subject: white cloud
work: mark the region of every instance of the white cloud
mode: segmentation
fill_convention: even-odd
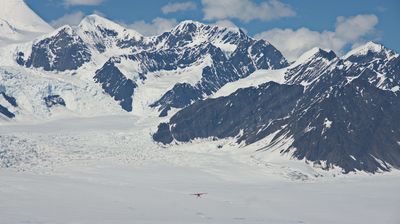
[[[143,21],[145,20],[137,21],[132,24],[127,25],[128,27],[133,29],[146,36],[151,36],[160,34],[171,29],[177,25],[177,23],[176,19],[167,19],[158,17],[149,22],[150,23]]]
[[[214,25],[230,28],[237,28],[239,27],[235,25],[232,21],[228,20],[219,20],[214,23],[210,24],[210,25]]]
[[[60,26],[66,25],[75,26],[79,24],[86,15],[82,11],[79,11],[68,14],[66,14],[59,18],[54,20],[50,21],[50,24],[55,28],[62,27]],[[94,10],[92,14],[95,14],[103,17],[105,16],[101,11],[95,10]]]
[[[106,17],[106,16],[103,12],[96,10],[94,10],[92,14],[94,14],[102,17]]]
[[[70,13],[71,14],[66,14],[63,16],[57,19],[50,22],[51,25],[55,28],[61,27],[61,26],[65,25],[69,25],[73,26],[78,25],[85,15],[83,12],[79,11],[78,12]]]
[[[359,15],[351,17],[337,17],[336,23],[336,27],[334,31],[327,31],[327,30],[320,32],[311,30],[307,28],[303,27],[296,30],[290,29],[273,29],[255,35],[256,38],[261,39],[265,39],[277,47],[289,60],[293,60],[306,51],[314,47],[326,48],[331,49],[340,54],[343,52],[343,48],[349,45],[358,45],[362,40],[365,35],[373,33],[375,26],[378,22],[378,17],[370,13],[365,15]]]
[[[162,12],[165,14],[173,13],[175,12],[182,11],[193,10],[197,8],[197,5],[193,2],[187,1],[189,2],[173,3],[169,3],[161,8]]]
[[[244,22],[249,22],[253,20],[259,20],[266,21],[284,17],[294,16],[296,14],[291,8],[291,7],[277,0],[265,0],[259,3],[255,3],[250,0],[202,0],[204,16],[204,20],[213,20],[234,19],[238,19]]]
[[[99,5],[105,0],[64,0],[64,4],[67,6],[85,5],[91,5],[91,6],[95,5]]]
[[[237,26],[235,23],[229,20],[219,20],[209,24],[209,25],[216,26],[214,25],[227,28],[234,28],[238,29],[240,28],[243,32],[247,33],[247,30],[242,27]]]
[[[359,15],[352,17],[347,18],[342,16],[337,18],[336,27],[335,34],[336,32],[337,37],[345,40],[354,41],[358,39],[361,35],[364,35],[371,31],[372,28],[378,23],[378,19],[377,16],[373,15],[369,14],[371,15]]]

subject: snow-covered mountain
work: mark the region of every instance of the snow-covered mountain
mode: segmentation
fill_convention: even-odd
[[[200,138],[216,137],[220,138],[233,137],[245,145],[251,144],[266,138],[270,140],[259,150],[278,150],[283,154],[287,153],[298,159],[305,159],[327,169],[337,166],[343,168],[345,172],[360,170],[371,172],[384,171],[400,167],[400,76],[400,62],[399,55],[379,44],[371,42],[350,52],[342,58],[338,58],[334,52],[320,49],[313,49],[301,56],[298,61],[280,72],[283,83],[269,82],[266,74],[266,83],[241,89],[240,82],[246,83],[245,78],[236,84],[237,90],[229,95],[197,102],[176,113],[167,123],[162,123],[153,137],[157,141],[167,144],[173,142],[185,142]]]
[[[157,107],[164,117],[171,108],[182,108],[215,92],[227,83],[247,76],[258,69],[279,69],[288,65],[287,61],[275,47],[263,40],[254,40],[239,29],[227,28],[207,25],[193,21],[184,21],[170,31],[157,36],[145,37],[132,30],[128,30],[113,22],[99,16],[93,15],[87,17],[76,27],[65,26],[22,47],[17,46],[14,52],[15,60],[18,64],[27,68],[34,68],[52,72],[78,71],[77,77],[81,73],[92,73],[94,81],[108,94],[120,104],[122,109],[129,111],[133,110],[133,104],[134,92],[146,86],[156,73],[165,72],[175,73],[176,80],[171,80],[170,85],[161,89],[160,95],[151,102],[151,107]],[[158,79],[169,79],[172,75],[166,76]]]
[[[326,169],[338,166],[346,172],[357,170],[373,172],[400,168],[400,60],[398,54],[382,45],[370,42],[351,51],[343,57],[338,57],[333,51],[315,48],[305,53],[290,65],[279,50],[265,40],[255,40],[238,28],[229,28],[192,21],[184,21],[169,31],[157,36],[147,37],[100,16],[90,15],[83,19],[79,25],[73,27],[66,25],[54,30],[29,9],[23,1],[2,1],[8,10],[0,10],[1,35],[14,38],[0,49],[0,123],[43,120],[67,116],[94,116],[108,114],[131,114],[160,123],[152,139],[166,145],[173,143],[180,144],[200,138],[234,138],[239,147],[255,144],[261,145],[258,150],[275,150]],[[24,11],[27,18],[7,14],[11,9]],[[24,37],[30,40],[20,44],[19,34],[36,34]]]

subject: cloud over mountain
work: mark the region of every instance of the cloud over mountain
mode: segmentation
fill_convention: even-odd
[[[352,45],[361,42],[364,36],[373,32],[379,20],[377,16],[372,14],[363,14],[350,17],[342,17],[344,16],[337,17],[334,31],[325,30],[320,32],[311,30],[305,27],[302,27],[298,29],[283,29],[277,28],[256,34],[256,38],[265,39],[277,46],[279,46],[279,48],[287,58],[293,60],[306,51],[314,47],[326,48],[331,49],[339,53],[343,51],[343,48],[350,44]]]
[[[290,17],[296,15],[295,11],[289,6],[277,0],[263,1],[260,3],[255,3],[249,0],[202,0],[204,17],[205,20],[237,19],[247,23],[254,20],[268,21],[284,17]]]
[[[176,12],[180,11],[193,10],[197,8],[197,6],[194,2],[188,1],[189,2],[173,3],[169,3],[161,8],[161,11],[165,14],[173,13]]]

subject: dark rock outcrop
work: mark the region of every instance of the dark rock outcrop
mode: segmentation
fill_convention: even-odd
[[[110,60],[102,69],[97,71],[94,79],[96,83],[100,83],[105,92],[118,101],[122,108],[127,111],[132,111],[132,98],[134,90],[137,86],[132,80],[126,78],[115,65],[113,61]]]
[[[57,105],[64,106],[66,106],[66,104],[63,98],[59,95],[49,95],[43,98],[43,99],[47,107],[50,108]]]
[[[18,52],[16,62],[27,67],[42,68],[47,71],[56,71],[75,70],[91,59],[91,54],[89,49],[82,39],[73,31],[71,27],[66,26],[61,28],[55,35],[45,38],[33,44],[30,55],[26,55],[22,52]],[[25,57],[29,57],[26,60]]]

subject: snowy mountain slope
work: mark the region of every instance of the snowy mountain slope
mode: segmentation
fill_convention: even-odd
[[[326,51],[318,48],[314,48],[307,52],[302,55],[294,64],[290,66],[285,74],[285,79],[287,84],[300,84],[306,86],[310,84],[316,80],[320,79],[324,72],[330,68],[335,67],[338,59],[333,51]]]
[[[342,58],[348,62],[343,65],[349,70],[358,69],[357,72],[361,69],[365,68],[365,72],[370,74],[364,74],[363,77],[368,76],[368,82],[380,89],[389,91],[396,92],[400,90],[400,75],[398,72],[400,59],[399,54],[387,48],[380,44],[377,44],[373,42],[368,42],[367,44],[351,51]],[[360,77],[361,76],[355,76],[348,78],[349,82]]]
[[[398,55],[374,43],[379,51],[368,50],[362,54],[353,52],[358,58],[351,57],[337,58],[334,53],[316,49],[306,53],[307,57],[301,57],[298,61],[276,75],[286,78],[281,84],[270,82],[271,78],[265,75],[266,84],[260,85],[260,80],[253,84],[251,75],[229,89],[216,94],[216,98],[198,102],[178,112],[166,123],[161,124],[154,136],[155,140],[163,143],[186,142],[199,138],[218,137],[216,138],[236,137],[238,142],[249,144],[275,133],[272,141],[261,148],[267,150],[287,139],[293,139],[281,151],[299,159],[306,159],[328,169],[338,165],[346,172],[357,170],[364,170],[369,172],[384,171],[400,167],[399,141],[400,137],[399,120],[400,97],[397,89],[400,71]],[[264,94],[273,94],[274,90],[265,90],[265,85],[279,86],[285,90],[264,102]],[[294,99],[290,101],[285,93],[295,86],[303,86],[303,90],[296,94]],[[261,96],[258,101],[253,102],[254,96],[237,97],[248,92]],[[375,81],[388,79],[387,87],[382,89],[382,84]],[[275,105],[276,101],[280,107],[269,110],[264,104]],[[285,111],[279,117],[270,117],[281,110]],[[240,88],[240,83],[249,84],[254,87]],[[239,129],[233,128],[229,124],[234,124]],[[236,92],[227,95],[236,88]],[[364,47],[369,48],[371,43]]]
[[[94,14],[85,17],[76,28],[76,31],[81,38],[87,43],[94,47],[100,52],[102,53],[108,50],[112,50],[120,48],[124,48],[130,45],[133,47],[137,47],[137,50],[141,50],[142,48],[139,43],[142,42],[144,45],[146,41],[142,35],[133,30],[125,28],[116,23],[104,18]],[[139,46],[132,46],[137,44]]]
[[[23,0],[0,0],[0,46],[3,46],[7,44],[28,41],[43,34],[50,32],[54,29],[43,20],[34,12],[29,8]]]

